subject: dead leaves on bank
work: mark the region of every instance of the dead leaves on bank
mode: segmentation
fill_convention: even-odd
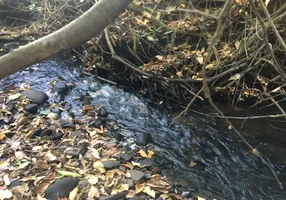
[[[120,156],[123,152],[117,147],[116,142],[109,137],[106,133],[106,129],[102,124],[100,128],[91,127],[87,121],[94,115],[95,108],[86,105],[82,109],[88,114],[73,128],[62,128],[59,121],[55,119],[47,117],[47,113],[40,115],[29,115],[21,109],[16,109],[26,104],[25,99],[21,99],[17,92],[13,91],[11,94],[2,92],[0,101],[1,109],[0,123],[2,123],[0,131],[0,153],[1,157],[0,166],[0,199],[33,199],[44,200],[44,192],[55,182],[63,180],[66,178],[78,179],[86,183],[84,188],[75,187],[69,194],[69,199],[97,199],[103,196],[108,196],[118,194],[124,191],[128,191],[127,197],[144,194],[153,198],[157,197],[161,195],[169,199],[180,199],[178,195],[170,193],[171,187],[160,174],[152,174],[156,170],[147,168],[134,160],[127,162],[121,161],[117,168],[107,169],[102,162],[109,161],[116,161],[120,160]],[[128,180],[132,180],[129,172],[133,169],[150,172],[152,176],[147,179],[143,179],[138,182],[134,182],[134,186],[128,184]],[[134,153],[134,157],[142,159],[150,159],[154,157],[155,152],[149,149],[146,151],[141,150]],[[40,133],[48,129],[55,133],[59,133],[63,136],[53,140]],[[79,153],[68,155],[72,150],[81,148],[86,146],[86,152],[74,151]]]

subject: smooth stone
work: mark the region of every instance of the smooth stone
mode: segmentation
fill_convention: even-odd
[[[79,191],[80,191],[91,186],[91,185],[88,180],[81,180],[80,182],[79,180],[78,187]]]
[[[60,124],[62,128],[70,128],[74,129],[75,127],[75,125],[63,120],[61,120]]]
[[[141,178],[142,180],[145,174],[143,172],[136,170],[130,170],[131,178],[132,180],[137,182],[141,180]]]
[[[41,105],[45,103],[49,98],[46,93],[40,91],[30,90],[26,90],[22,92],[22,96],[24,96],[30,100],[34,103],[39,104],[37,105]]]
[[[52,135],[48,138],[51,140],[57,140],[62,138],[64,134],[60,133],[59,133]]]
[[[49,200],[56,200],[59,198],[67,198],[69,197],[69,193],[76,187],[79,182],[79,179],[71,178],[64,178],[66,179],[59,180],[55,182],[46,189],[44,193],[45,193],[44,197]]]
[[[106,108],[102,107],[99,109],[99,114],[98,112],[99,116],[104,118],[108,116],[108,112],[107,112]]]
[[[136,144],[139,146],[145,146],[151,142],[152,140],[151,134],[149,133],[142,133],[138,135],[137,134],[136,140]]]
[[[117,168],[119,166],[120,162],[115,160],[109,160],[107,161],[102,161],[102,165],[103,164],[105,169],[109,170],[110,169]]]
[[[128,193],[128,191],[124,191],[122,192],[121,192],[112,196],[106,198],[105,200],[117,200],[124,199]]]
[[[70,149],[71,150],[66,151],[66,154],[71,156],[74,157],[79,157],[79,155],[84,155],[86,153],[87,149],[85,146],[81,146],[83,147],[74,148]]]
[[[132,160],[133,156],[132,154],[128,153],[120,155],[120,159],[127,162]]]
[[[150,167],[152,167],[154,163],[154,159],[150,158],[145,158],[147,159],[142,159],[144,160],[140,161],[141,166]]]
[[[119,170],[120,170],[125,173],[127,172],[127,168],[123,166],[119,166]]]
[[[38,105],[36,104],[29,104],[25,106],[25,109],[28,113],[32,114],[36,114],[38,110]]]
[[[40,136],[40,135],[43,130],[40,128],[38,129],[37,129],[28,137],[31,139],[36,138],[34,137]]]
[[[49,129],[47,129],[43,130],[40,134],[40,136],[51,136],[53,134],[53,130]]]
[[[134,197],[130,198],[130,200],[143,200],[141,198],[135,195]]]
[[[148,171],[146,173],[145,171],[144,177],[147,179],[151,179],[152,177],[152,173]]]
[[[126,180],[127,185],[128,183],[129,189],[134,187],[134,183],[133,180],[129,179],[126,179]]]
[[[69,88],[67,84],[63,82],[56,82],[54,86],[53,85],[53,90],[63,94],[67,92]]]

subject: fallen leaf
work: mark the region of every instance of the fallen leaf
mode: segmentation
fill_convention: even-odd
[[[81,175],[77,173],[73,172],[65,171],[58,171],[59,174],[64,177],[81,177]]]
[[[202,56],[198,56],[197,58],[196,56],[196,60],[201,64],[205,63],[204,62],[204,60]]]
[[[197,165],[197,163],[192,161],[191,161],[189,165],[191,167],[195,167],[193,166]]]
[[[206,200],[206,199],[199,196],[195,196],[197,197],[197,200]]]
[[[13,197],[13,195],[11,191],[6,189],[7,190],[4,190],[0,189],[0,200],[9,199]]]
[[[105,173],[106,171],[103,164],[99,161],[97,161],[93,163],[93,168],[97,170],[97,171],[101,173]]]
[[[20,97],[21,95],[21,93],[18,93],[11,95],[7,98],[10,100],[14,100]]]
[[[98,190],[95,186],[91,186],[90,190],[88,194],[89,199],[94,199],[94,197],[97,198],[99,198],[100,195]]]
[[[144,188],[143,192],[154,198],[155,198],[155,191],[148,186],[144,187]]]
[[[5,133],[1,132],[0,133],[0,141],[4,139],[6,137]]]
[[[78,192],[79,191],[78,187],[76,187],[70,192],[69,196],[69,200],[75,200]]]

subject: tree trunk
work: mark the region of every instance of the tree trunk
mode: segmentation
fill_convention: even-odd
[[[17,49],[1,57],[0,58],[0,80],[7,76],[23,69],[26,67],[49,58],[67,50],[74,48],[88,40],[99,33],[121,13],[122,13],[127,6],[132,0],[101,0],[95,4],[95,5],[82,15],[67,25],[53,33]]]

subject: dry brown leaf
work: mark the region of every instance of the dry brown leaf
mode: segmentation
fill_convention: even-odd
[[[139,183],[138,182],[135,186],[135,193],[137,194],[143,191],[145,186],[143,184]]]
[[[89,190],[88,196],[90,199],[99,198],[100,195],[98,190],[95,186],[91,186],[90,191]]]
[[[154,198],[155,198],[155,194],[156,195],[154,190],[152,189],[148,186],[144,187],[144,188],[143,192]]]

